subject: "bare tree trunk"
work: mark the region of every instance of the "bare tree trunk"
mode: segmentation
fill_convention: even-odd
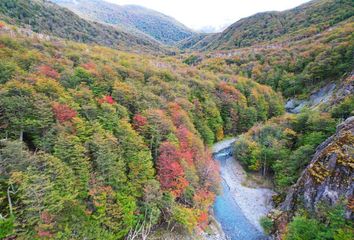
[[[150,150],[152,150],[153,143],[154,139],[154,136],[152,136],[150,140]]]
[[[152,226],[152,214],[150,214],[150,217],[147,221],[146,217],[146,213],[144,219],[141,224],[141,226],[139,221],[133,230],[133,228],[132,228],[129,233],[127,237],[127,240],[134,240],[136,239],[147,240],[149,235],[150,235]]]
[[[263,172],[263,176],[266,176],[266,162],[264,163]]]
[[[263,176],[267,175],[266,174],[266,170],[267,164],[266,154],[264,160],[263,172]]]
[[[24,134],[22,129],[21,128],[20,135],[20,141],[23,142],[23,134]]]
[[[7,194],[9,206],[10,214],[12,217],[13,213],[13,208],[10,194],[14,192],[10,191],[10,185],[7,190]]]

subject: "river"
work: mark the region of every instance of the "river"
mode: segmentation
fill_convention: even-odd
[[[220,163],[220,168],[222,179],[222,192],[216,199],[214,206],[214,211],[215,217],[220,224],[227,238],[231,240],[254,240],[269,239],[264,234],[259,223],[260,217],[265,215],[272,208],[271,203],[272,190],[264,188],[249,188],[242,185],[242,183],[245,179],[246,174],[240,164],[235,161],[232,157],[232,148],[231,146],[235,139],[224,141],[215,145],[213,150],[214,154],[214,159]]]

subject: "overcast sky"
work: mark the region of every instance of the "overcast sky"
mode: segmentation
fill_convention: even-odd
[[[128,4],[134,4],[144,6],[156,10],[173,17],[187,26],[193,29],[198,30],[204,27],[210,26],[215,28],[219,28],[234,22],[241,18],[249,16],[259,12],[274,10],[283,10],[290,9],[310,0],[104,0],[121,5]]]

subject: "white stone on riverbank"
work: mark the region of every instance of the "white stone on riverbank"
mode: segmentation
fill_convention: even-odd
[[[271,189],[263,188],[252,188],[246,187],[242,185],[246,178],[246,173],[242,166],[234,158],[230,157],[230,158],[226,160],[226,164],[221,169],[222,176],[232,192],[235,203],[239,206],[246,217],[254,226],[261,231],[263,231],[259,221],[260,221],[261,217],[266,215],[272,208],[272,197],[274,193]]]
[[[226,160],[226,164],[223,166],[221,166],[221,175],[232,192],[234,201],[241,209],[243,213],[250,222],[258,229],[263,232],[263,230],[259,222],[262,216],[265,216],[273,208],[272,203],[272,196],[276,193],[270,189],[266,188],[252,188],[244,186],[243,184],[245,181],[247,176],[245,171],[238,161],[231,157]],[[213,152],[216,153],[220,151],[225,148],[229,147],[236,141],[236,137],[231,139],[226,140],[216,143],[213,147]],[[257,185],[256,183],[251,185]]]

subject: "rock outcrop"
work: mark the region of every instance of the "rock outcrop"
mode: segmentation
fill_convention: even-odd
[[[331,106],[336,105],[342,101],[343,101],[343,99],[349,96],[354,95],[354,71],[352,71],[348,76],[348,77],[343,80],[339,86],[337,90],[336,89],[328,105]]]
[[[289,191],[284,202],[280,206],[280,207],[271,214],[274,221],[276,230],[275,235],[276,239],[281,239],[283,234],[286,230],[286,225],[300,208],[304,209],[311,213],[317,213],[320,202],[332,206],[342,199],[347,200],[348,204],[346,210],[346,216],[349,220],[354,218],[353,212],[354,208],[354,195],[353,197],[354,186],[353,182],[354,174],[354,117],[350,117],[337,127],[336,133],[320,145],[316,150],[316,152],[309,166],[306,168],[297,182]]]
[[[294,98],[289,99],[285,104],[285,108],[287,112],[297,114],[301,112],[305,107],[313,109],[318,108],[323,108],[323,110],[328,111],[332,106],[336,105],[342,101],[346,97],[354,94],[354,71],[344,78],[342,80],[340,83],[330,83],[316,91],[312,92],[308,99],[304,99],[302,100]]]
[[[331,98],[334,94],[336,88],[336,84],[334,83],[330,83],[317,91],[312,93],[309,98],[310,99],[304,100],[291,99],[286,103],[285,107],[287,111],[287,112],[296,114],[300,113],[303,108],[306,107],[310,108],[314,108],[322,104],[329,102]]]

